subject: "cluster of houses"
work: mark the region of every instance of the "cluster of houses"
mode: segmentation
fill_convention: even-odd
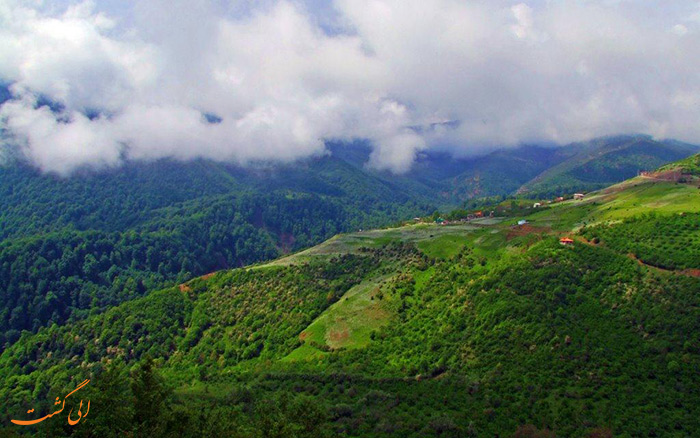
[[[481,211],[477,211],[476,213],[470,214],[465,218],[463,218],[456,220],[450,221],[439,216],[434,222],[440,225],[448,225],[452,223],[463,223],[471,221],[477,219],[487,217],[493,217],[495,212],[491,210],[488,214]],[[416,218],[413,220],[420,220],[420,218]]]
[[[485,217],[493,217],[495,212],[491,211],[487,214],[482,211],[477,211],[476,213],[470,214],[465,218],[451,221],[441,217],[435,218],[435,223],[439,225],[448,225],[452,223],[463,223]],[[544,201],[548,204],[565,201],[564,196],[560,196],[551,201]],[[572,196],[574,200],[584,200],[585,194],[581,193],[576,193]],[[532,208],[541,208],[543,204],[540,201],[533,204]],[[519,220],[517,224],[519,227],[528,223],[526,220]],[[559,242],[563,245],[573,244],[573,241],[569,242],[563,240]],[[414,221],[419,222],[423,222],[423,219],[415,216]]]
[[[546,201],[547,204],[555,203],[560,202],[562,202],[566,199],[562,196],[558,196],[560,197],[556,197],[553,201]],[[583,200],[585,196],[585,194],[581,193],[576,193],[572,196],[574,200]],[[533,208],[539,208],[543,205],[542,204],[541,202],[537,202],[533,204]]]

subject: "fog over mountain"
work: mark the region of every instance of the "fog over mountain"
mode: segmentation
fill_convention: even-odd
[[[0,121],[6,147],[18,147],[41,169],[66,175],[80,165],[111,166],[128,159],[203,157],[245,164],[260,160],[288,161],[326,153],[326,140],[370,139],[373,149],[368,165],[400,173],[410,169],[418,152],[437,148],[463,156],[498,147],[536,142],[566,143],[609,134],[636,132],[700,143],[700,1],[659,1],[588,0],[476,1],[426,0],[245,1],[155,0],[143,2],[0,1],[0,80],[9,86],[11,96],[0,108]]]

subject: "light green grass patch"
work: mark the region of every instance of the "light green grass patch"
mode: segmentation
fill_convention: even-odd
[[[691,185],[663,182],[644,182],[627,188],[623,191],[614,194],[607,199],[607,203],[598,206],[592,215],[595,222],[619,220],[644,213],[655,212],[663,214],[686,212],[700,212],[700,189]],[[604,193],[611,190],[607,189]]]
[[[305,343],[294,350],[288,355],[281,359],[282,362],[309,361],[321,359],[329,354],[328,353],[320,350],[306,343]]]
[[[613,222],[646,213],[655,212],[661,214],[668,214],[684,212],[700,212],[700,190],[693,185],[656,181],[650,181],[639,178],[635,178],[588,195],[584,201],[569,201],[552,205],[549,209],[531,215],[527,218],[534,226],[548,226],[557,231],[567,231],[575,229],[583,225],[590,225],[603,222]]]
[[[370,279],[352,288],[315,320],[300,334],[300,339],[305,343],[287,356],[283,360],[305,360],[317,356],[316,352],[323,352],[313,345],[326,345],[332,349],[346,348],[350,349],[363,348],[371,342],[371,333],[388,324],[392,314],[387,308],[385,301],[387,297],[382,300],[377,296],[380,289],[380,284],[389,277],[383,276],[378,278]]]
[[[422,252],[431,257],[446,259],[450,258],[456,255],[465,245],[469,243],[471,239],[467,236],[462,234],[445,234],[431,239],[418,242],[417,246]]]

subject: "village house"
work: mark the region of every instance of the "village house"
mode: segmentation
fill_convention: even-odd
[[[585,195],[581,193],[578,193],[574,194],[574,200],[583,200]]]
[[[573,245],[574,241],[570,238],[566,237],[560,239],[560,244],[566,246]]]
[[[538,202],[534,204],[533,207],[533,208],[537,208],[541,207],[542,204]]]

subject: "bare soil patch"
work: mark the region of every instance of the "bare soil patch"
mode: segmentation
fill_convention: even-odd
[[[331,342],[335,343],[339,343],[344,341],[348,339],[349,337],[349,331],[346,329],[339,330],[331,329],[329,332],[329,338]]]
[[[547,233],[551,232],[551,227],[535,227],[529,224],[524,224],[511,228],[506,237],[506,240],[509,241],[516,237],[524,236],[535,233]]]
[[[700,269],[687,269],[680,272],[681,274],[693,277],[700,278]]]

